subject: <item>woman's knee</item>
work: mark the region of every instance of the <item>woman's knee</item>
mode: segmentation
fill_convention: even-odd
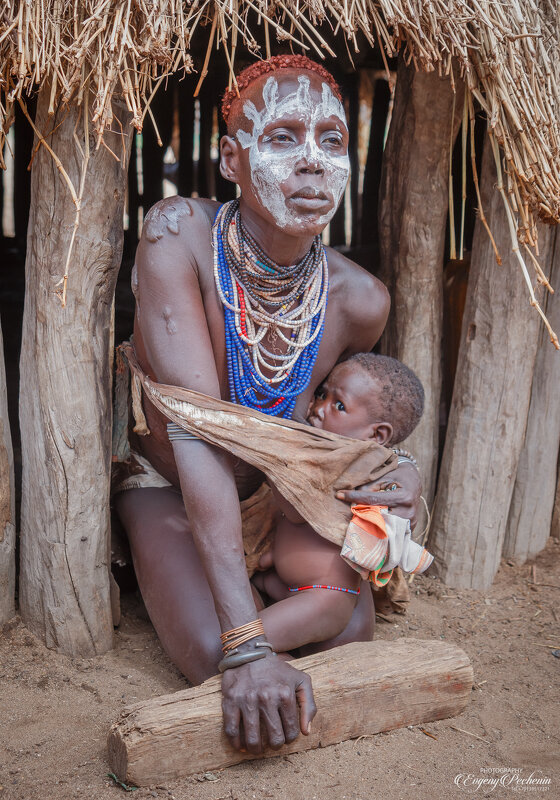
[[[187,644],[178,644],[175,653],[167,652],[170,657],[185,676],[193,685],[197,685],[211,677],[218,674],[218,664],[222,656],[220,644],[215,637],[203,636],[196,638],[196,642],[192,640]]]

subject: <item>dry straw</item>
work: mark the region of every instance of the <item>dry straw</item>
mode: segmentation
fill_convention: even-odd
[[[208,50],[200,73],[203,80],[213,49],[223,46],[232,72],[238,43],[241,39],[256,56],[269,54],[271,32],[318,58],[331,51],[321,32],[321,24],[340,32],[357,49],[357,33],[362,32],[370,45],[380,44],[384,55],[394,56],[402,46],[414,67],[452,75],[453,60],[467,83],[470,95],[486,113],[492,137],[502,147],[505,169],[503,186],[521,245],[536,246],[535,220],[560,222],[560,47],[560,8],[557,0],[356,0],[122,0],[4,0],[0,16],[0,163],[2,158],[3,138],[13,119],[13,106],[38,86],[49,86],[52,109],[58,101],[84,104],[86,85],[93,91],[92,122],[100,145],[104,131],[112,125],[111,99],[115,93],[124,97],[137,128],[141,128],[153,94],[166,75],[193,67],[189,47],[194,35],[206,38]],[[263,30],[266,53],[260,53],[256,35]]]

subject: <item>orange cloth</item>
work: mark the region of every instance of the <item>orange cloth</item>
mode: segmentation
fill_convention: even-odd
[[[340,554],[348,564],[358,571],[362,578],[371,582],[376,586],[383,586],[389,581],[396,566],[400,566],[405,572],[416,573],[424,572],[433,561],[433,556],[424,548],[412,540],[409,521],[390,514],[385,506],[357,505],[352,506],[352,518],[348,526]]]

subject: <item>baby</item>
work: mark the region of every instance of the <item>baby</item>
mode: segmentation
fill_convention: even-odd
[[[335,637],[345,629],[357,600],[364,571],[350,565],[350,559],[341,558],[341,549],[315,532],[282,497],[276,495],[283,515],[277,527],[273,550],[262,557],[259,566],[264,572],[256,573],[252,579],[256,587],[278,602],[260,612],[267,635],[277,651],[290,650],[310,642],[323,642]],[[364,440],[371,439],[385,446],[393,446],[407,437],[416,426],[423,412],[424,394],[421,383],[411,370],[395,359],[385,356],[360,353],[335,366],[315,395],[309,409],[307,420],[312,426],[341,435]],[[364,518],[380,512],[373,507],[364,507]],[[431,556],[422,567],[422,572],[431,562]],[[390,488],[391,484],[379,488]]]

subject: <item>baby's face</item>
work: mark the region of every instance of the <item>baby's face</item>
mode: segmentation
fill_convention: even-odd
[[[358,439],[366,439],[372,437],[372,425],[381,418],[374,413],[377,405],[376,399],[381,388],[376,379],[369,375],[360,365],[350,362],[343,362],[335,367],[317,391],[309,409],[307,420],[312,426],[337,434]]]

